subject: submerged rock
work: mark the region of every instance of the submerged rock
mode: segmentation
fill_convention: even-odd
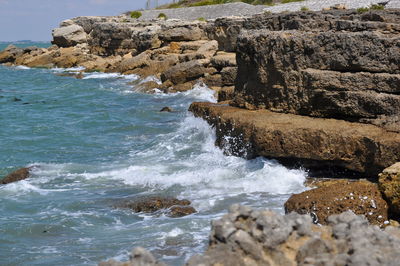
[[[162,112],[172,112],[173,111],[172,108],[168,107],[164,107],[159,111]]]
[[[387,201],[388,202],[391,214],[392,215],[398,218],[400,217],[400,163],[397,163],[385,169],[379,176],[379,188],[382,193]]]
[[[108,261],[99,263],[99,266],[166,266],[166,264],[162,262],[157,261],[152,254],[148,251],[142,248],[138,247],[133,250],[130,256],[130,258],[128,262],[119,262],[112,259]]]
[[[320,187],[297,194],[292,195],[285,204],[285,213],[296,212],[302,214],[309,214],[312,216],[314,223],[327,224],[329,216],[350,210],[356,214],[365,216],[370,223],[383,227],[388,220],[388,206],[381,194],[376,184],[366,181],[359,181],[337,180],[325,184]]]
[[[0,180],[0,184],[7,184],[23,180],[29,177],[30,175],[30,171],[33,169],[30,167],[26,167],[28,168],[22,168],[15,171],[11,173],[2,179]]]
[[[121,208],[126,208],[130,209],[135,212],[140,212],[151,213],[159,211],[164,210],[166,215],[172,217],[180,217],[188,215],[197,212],[193,207],[189,206],[191,203],[190,201],[185,199],[181,200],[175,198],[153,197],[149,197],[147,198],[143,198],[125,201],[121,203],[116,205],[116,207]]]

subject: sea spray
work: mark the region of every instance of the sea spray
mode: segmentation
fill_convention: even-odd
[[[79,79],[54,75],[61,72],[78,72],[82,69],[21,69],[0,67],[1,85],[1,123],[8,126],[0,128],[2,147],[0,151],[0,168],[2,173],[9,172],[12,168],[29,165],[38,165],[27,180],[0,187],[0,234],[0,262],[7,264],[59,264],[68,265],[93,264],[109,258],[126,259],[132,247],[143,246],[172,264],[181,264],[192,255],[203,251],[207,245],[210,220],[222,216],[231,204],[240,202],[254,207],[267,207],[282,212],[282,205],[291,193],[302,191],[306,173],[301,170],[290,170],[273,161],[260,158],[250,160],[224,155],[223,151],[215,146],[215,130],[203,120],[194,117],[186,110],[192,101],[215,101],[215,92],[199,83],[191,91],[169,94],[156,93],[152,95],[138,93],[127,83],[136,78],[104,73],[88,73],[83,75],[89,79]],[[149,195],[171,196],[191,200],[198,213],[185,217],[174,219],[157,214],[137,214],[125,209],[117,209],[112,206],[119,200]],[[159,113],[163,106],[171,106],[176,111],[171,113]],[[12,101],[13,97],[21,98],[21,102]]]

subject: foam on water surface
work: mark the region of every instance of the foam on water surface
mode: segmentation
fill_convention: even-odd
[[[223,151],[215,146],[215,130],[204,121],[187,112],[189,104],[194,101],[205,101],[216,102],[214,92],[200,83],[188,92],[149,95],[135,92],[126,83],[139,78],[112,73],[85,73],[81,80],[53,75],[54,72],[79,72],[84,69],[23,70],[0,67],[0,76],[5,77],[0,89],[2,96],[3,110],[2,122],[10,127],[0,129],[0,138],[4,140],[0,154],[0,171],[5,174],[11,169],[24,166],[35,166],[31,177],[23,181],[0,187],[0,232],[7,245],[0,241],[0,262],[23,264],[28,261],[32,264],[95,265],[98,261],[112,258],[127,259],[130,250],[135,246],[142,246],[151,250],[159,258],[165,258],[171,265],[181,264],[192,255],[206,249],[210,220],[222,216],[232,203],[242,203],[257,207],[268,207],[282,212],[282,205],[291,193],[303,191],[306,171],[287,169],[276,162],[262,158],[250,160],[224,155]],[[125,209],[117,209],[113,207],[119,200],[150,195],[171,196],[191,200],[198,213],[185,217],[173,219],[161,214],[137,214]],[[171,113],[159,113],[160,108],[168,105],[175,111]],[[11,101],[17,96],[30,104],[26,105]],[[138,82],[157,81],[154,76]],[[18,86],[11,85],[24,74]],[[15,259],[17,253],[22,255]]]

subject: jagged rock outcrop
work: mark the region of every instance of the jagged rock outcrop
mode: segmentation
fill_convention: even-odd
[[[314,223],[327,224],[329,216],[350,210],[358,215],[364,215],[370,223],[383,227],[389,223],[388,214],[388,205],[382,197],[382,195],[378,188],[378,185],[367,181],[336,180],[329,184],[300,193],[292,195],[285,204],[285,213],[296,212],[302,214],[311,214]]]
[[[266,110],[256,110],[252,111],[223,104],[203,103],[193,103],[189,109],[196,116],[205,119],[216,128],[217,139],[216,144],[231,154],[248,157],[263,156],[270,158],[276,158],[282,162],[293,161],[300,161],[307,167],[317,167],[337,166],[369,175],[375,177],[386,167],[400,160],[400,134],[388,131],[373,125],[347,122],[342,120],[317,118],[273,112]]]
[[[375,226],[371,226],[364,217],[356,215],[350,211],[328,217],[328,226],[321,226],[313,225],[310,216],[291,213],[283,216],[268,210],[254,210],[249,207],[233,205],[227,214],[220,219],[212,222],[212,227],[208,249],[203,254],[194,256],[185,264],[189,266],[202,265],[225,265],[229,266],[256,265],[365,265],[395,265],[400,257],[400,252],[397,247],[400,243],[400,229],[390,226],[382,230]],[[134,260],[135,251],[126,265],[139,265],[140,259]],[[101,263],[102,266],[121,265],[114,261],[112,265]],[[150,262],[154,263],[154,259]]]
[[[384,197],[387,201],[389,205],[390,211],[393,216],[398,219],[400,216],[400,163],[397,163],[385,169],[379,176],[379,187]]]

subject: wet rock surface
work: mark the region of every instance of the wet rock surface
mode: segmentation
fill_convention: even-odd
[[[296,212],[302,214],[310,214],[314,223],[323,224],[327,224],[329,216],[350,210],[358,215],[364,215],[370,223],[383,227],[388,224],[388,205],[382,197],[377,184],[366,181],[359,181],[337,180],[317,188],[306,191],[299,194],[292,195],[285,204],[285,213]]]
[[[158,211],[162,211],[168,216],[175,218],[184,216],[197,212],[194,208],[190,206],[191,202],[185,199],[181,200],[175,198],[155,197],[144,197],[146,198],[141,198],[129,200],[124,201],[115,205],[115,207],[120,208],[126,208],[138,213],[142,212],[147,213],[154,213]]]
[[[379,188],[382,193],[384,197],[387,201],[392,215],[398,219],[400,216],[400,163],[397,163],[385,169],[379,176]]]
[[[397,247],[400,243],[400,229],[390,226],[382,230],[375,226],[370,225],[363,216],[358,216],[350,211],[328,217],[326,226],[318,226],[313,224],[310,216],[293,213],[283,215],[267,210],[255,210],[249,207],[237,205],[233,205],[227,214],[220,219],[213,221],[208,249],[202,254],[196,255],[189,259],[186,265],[301,265],[393,265],[400,257],[400,252]],[[138,260],[134,260],[134,254],[126,265],[140,265]],[[124,265],[122,264],[99,264],[103,265]]]
[[[162,262],[156,260],[152,254],[148,251],[142,248],[135,248],[132,252],[130,256],[130,260],[127,262],[119,262],[112,259],[108,261],[99,263],[99,266],[166,266],[166,264]]]
[[[25,167],[27,168],[22,168],[15,171],[9,174],[5,177],[2,179],[0,179],[0,184],[4,185],[7,184],[20,181],[26,179],[30,176],[30,172],[32,169],[32,167]]]
[[[193,103],[189,109],[195,116],[203,118],[216,128],[217,139],[216,144],[230,154],[252,158],[258,156],[272,157],[285,161],[298,161],[308,168],[317,167],[337,166],[375,177],[385,168],[399,161],[400,153],[400,134],[388,131],[376,126],[333,119],[313,118],[305,116],[278,113],[265,110],[250,110],[229,106],[225,104],[201,103]]]

